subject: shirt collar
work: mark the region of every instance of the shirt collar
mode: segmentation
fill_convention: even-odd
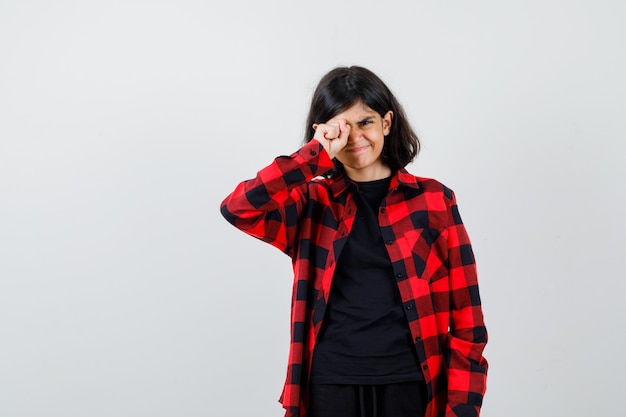
[[[398,188],[400,186],[404,186],[417,189],[420,188],[417,178],[409,173],[406,169],[402,168],[395,173],[391,178],[390,189]],[[336,197],[342,193],[352,185],[352,182],[345,173],[341,173],[335,178],[331,179],[330,189],[334,197]]]
[[[420,185],[418,180],[415,176],[410,174],[404,167],[396,172],[395,178],[397,178],[398,183],[395,184],[405,186],[412,188],[419,189]],[[392,178],[392,184],[395,182]]]

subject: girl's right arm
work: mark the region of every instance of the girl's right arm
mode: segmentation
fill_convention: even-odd
[[[221,204],[222,215],[234,226],[251,235],[271,244],[291,256],[301,211],[308,197],[306,183],[316,177],[324,174],[334,167],[332,158],[346,145],[351,127],[342,119],[314,125],[315,133],[313,139],[293,154],[276,158],[273,163],[259,171],[255,178],[241,182],[235,189]]]
[[[258,172],[255,178],[241,182],[232,193],[225,198],[221,205],[221,212],[225,219],[241,230],[276,247],[291,256],[300,214],[308,197],[306,183],[316,177],[322,175],[334,167],[333,163],[323,144],[317,140],[312,140],[290,156],[280,156],[269,165]]]

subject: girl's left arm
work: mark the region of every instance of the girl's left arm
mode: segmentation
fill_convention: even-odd
[[[454,193],[450,191],[451,198],[448,205],[449,226],[448,231],[448,260],[450,287],[450,331],[447,338],[446,349],[446,366],[448,385],[446,417],[477,417],[480,413],[483,397],[486,390],[486,383],[488,364],[482,354],[487,342],[487,333],[484,321],[478,287],[477,273],[474,256],[468,235],[460,217]]]

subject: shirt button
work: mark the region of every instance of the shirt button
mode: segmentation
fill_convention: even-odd
[[[387,239],[386,244],[389,245],[393,244],[393,240],[388,240]]]
[[[412,305],[411,304],[407,304],[409,305],[405,305],[407,306],[405,307],[407,310],[411,310],[412,309]]]
[[[381,208],[380,211],[381,213],[385,213],[386,211],[386,209],[385,208]]]
[[[423,339],[419,336],[415,338],[416,342],[421,342],[422,340]]]
[[[396,277],[399,279],[403,277],[403,274],[402,273],[398,273],[397,275],[396,273]]]
[[[424,365],[423,368],[425,370],[429,369],[428,368],[428,365]]]
[[[315,156],[317,155],[317,152],[313,150],[311,150],[310,153],[310,155]]]

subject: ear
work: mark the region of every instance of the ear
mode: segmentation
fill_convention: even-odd
[[[383,128],[383,132],[386,137],[390,132],[392,122],[393,118],[393,111],[389,110],[382,118]]]

